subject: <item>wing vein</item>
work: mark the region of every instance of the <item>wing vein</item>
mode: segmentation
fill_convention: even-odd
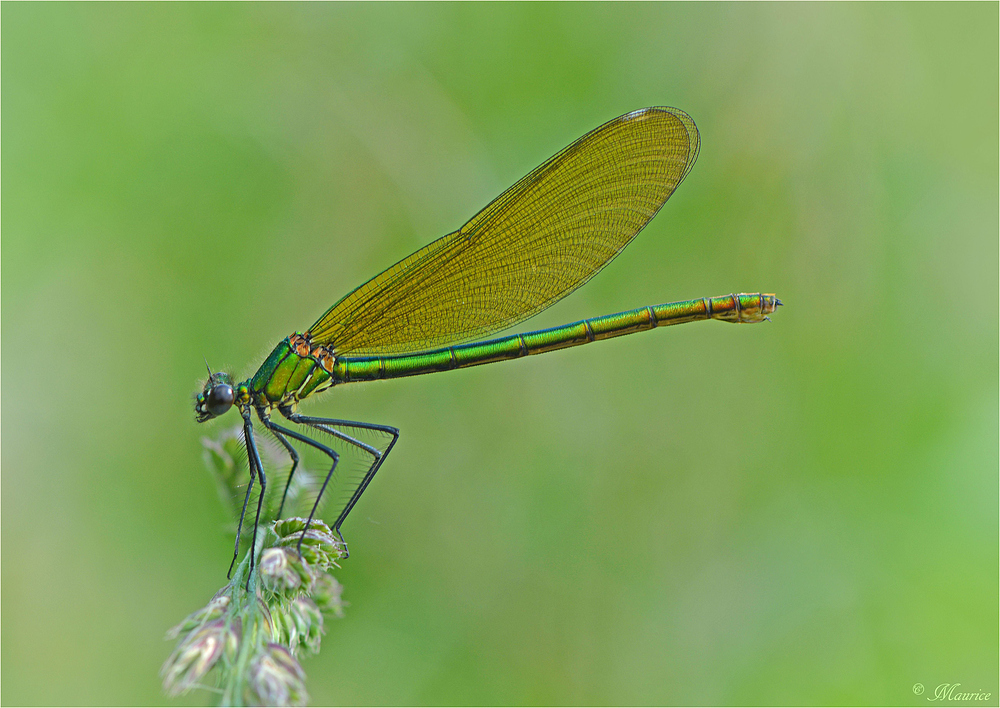
[[[338,353],[371,356],[412,352],[482,338],[526,320],[579,287],[617,256],[659,210],[687,174],[698,155],[699,139],[696,127],[688,115],[674,108],[648,108],[616,118],[588,133],[525,176],[470,219],[461,229],[432,242],[348,294],[326,312],[309,330],[314,342],[332,345]]]

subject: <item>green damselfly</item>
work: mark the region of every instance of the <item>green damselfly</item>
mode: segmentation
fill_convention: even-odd
[[[456,231],[425,246],[342,298],[305,332],[296,332],[279,343],[252,377],[237,384],[227,373],[211,373],[195,403],[199,423],[223,414],[235,404],[241,415],[251,474],[237,532],[233,564],[238,556],[240,535],[255,478],[260,485],[251,550],[251,569],[266,480],[253,431],[253,412],[290,455],[291,467],[278,513],[279,519],[300,457],[290,439],[319,450],[332,463],[310,513],[310,523],[328,486],[335,489],[336,518],[332,526],[337,533],[398,439],[400,431],[390,426],[300,415],[297,402],[342,383],[386,379],[451,370],[547,352],[673,324],[712,319],[738,323],[760,323],[782,303],[772,294],[732,294],[645,307],[544,330],[479,341],[484,337],[525,321],[582,285],[618,255],[657,213],[696,162],[700,140],[694,121],[680,109],[656,107],[638,110],[611,120],[575,141],[517,182]],[[323,442],[271,420],[275,410],[287,421],[337,439],[365,456],[367,469],[359,478],[337,477],[339,454]],[[378,447],[359,440],[360,430],[381,434],[387,443]]]

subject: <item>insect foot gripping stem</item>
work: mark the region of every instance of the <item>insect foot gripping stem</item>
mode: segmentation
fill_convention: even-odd
[[[305,706],[308,699],[305,674],[299,660],[319,651],[326,619],[343,616],[342,586],[331,573],[345,555],[331,529],[324,522],[293,518],[275,522],[264,532],[268,547],[261,552],[257,571],[258,583],[252,592],[244,592],[243,577],[250,573],[250,553],[242,561],[232,581],[218,592],[211,601],[168,632],[167,638],[178,642],[161,671],[164,691],[170,696],[182,695],[193,689],[215,686],[222,705],[258,705]],[[305,531],[301,558],[294,548]]]

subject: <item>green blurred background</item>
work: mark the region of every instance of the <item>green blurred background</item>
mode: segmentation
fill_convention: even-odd
[[[531,329],[659,302],[746,290],[776,292],[787,304],[768,326],[690,325],[507,364],[336,390],[306,408],[314,413],[396,425],[404,436],[344,528],[353,554],[341,570],[348,616],[329,623],[322,654],[304,662],[315,704],[910,704],[916,682],[998,692],[998,4],[774,5],[4,4],[2,12],[3,170],[2,703],[163,704],[157,671],[171,649],[162,634],[224,584],[231,541],[199,440],[236,422],[195,425],[191,397],[209,363],[247,376],[280,337],[306,327],[340,295],[466,219],[546,157],[611,117],[647,105],[676,105],[694,116],[703,137],[700,160],[668,205],[627,251],[586,287],[531,322]]]

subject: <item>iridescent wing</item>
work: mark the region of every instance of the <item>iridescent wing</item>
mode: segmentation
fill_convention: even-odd
[[[462,227],[424,247],[351,292],[327,311],[309,330],[314,343],[331,344],[337,353],[364,356],[407,353],[478,339],[513,326],[542,311],[586,282],[619,254],[660,209],[686,175],[697,157],[700,139],[695,124],[687,114],[674,108],[647,108],[623,115],[589,132],[514,184]]]

